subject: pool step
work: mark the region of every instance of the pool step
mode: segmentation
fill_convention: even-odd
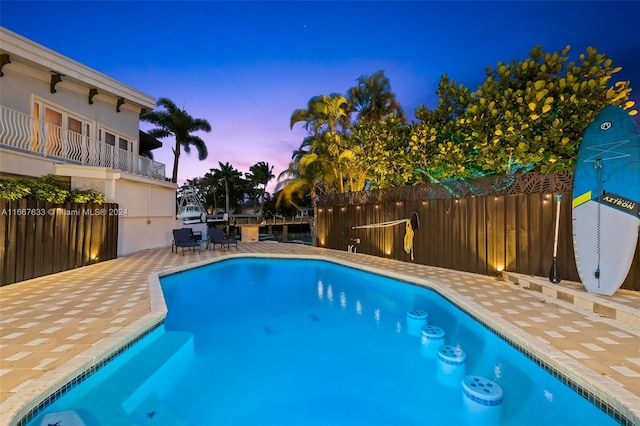
[[[180,370],[189,364],[189,360],[193,355],[193,334],[185,332],[167,332],[137,355],[142,359],[136,364],[143,371],[140,375],[140,384],[137,388],[130,391],[129,395],[125,397],[121,407],[126,411],[131,414],[150,397],[161,398],[163,393],[172,388],[172,383],[179,374]]]
[[[542,296],[558,299],[603,316],[625,322],[635,327],[640,327],[640,310],[637,309],[637,305],[640,300],[639,293],[635,291],[620,288],[613,296],[605,296],[586,292],[582,283],[563,280],[558,284],[550,283],[548,278],[503,271],[502,276],[505,280],[510,281],[524,288],[540,292]]]

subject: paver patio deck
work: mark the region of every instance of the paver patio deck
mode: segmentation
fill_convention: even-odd
[[[554,368],[558,366],[570,379],[614,407],[635,423],[640,424],[640,293],[621,290],[611,298],[587,293],[576,283],[550,284],[543,279],[506,273],[508,280],[395,261],[376,257],[294,244],[261,242],[239,244],[239,250],[172,253],[169,247],[149,250],[82,268],[1,287],[0,294],[0,425],[13,425],[51,393],[162,320],[164,309],[155,275],[160,272],[219,257],[250,254],[287,256],[292,255],[318,256],[404,279],[409,279],[433,288],[531,354]]]

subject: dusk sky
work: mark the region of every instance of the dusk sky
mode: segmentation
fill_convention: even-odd
[[[420,103],[432,109],[437,103],[435,92],[442,73],[474,90],[483,80],[485,67],[526,57],[535,44],[550,52],[571,45],[574,58],[592,45],[623,68],[616,80],[630,80],[635,102],[640,101],[640,61],[639,2],[590,1],[584,2],[562,1],[513,2],[501,1],[319,2],[297,1],[274,2],[162,1],[0,1],[0,25],[157,98],[168,97],[194,117],[208,119],[213,131],[199,134],[208,145],[208,160],[198,161],[196,152],[180,157],[179,182],[202,175],[226,161],[244,173],[255,163],[263,160],[273,165],[276,177],[286,167],[305,134],[299,123],[291,132],[288,120],[295,109],[304,108],[311,96],[347,91],[359,76],[383,70],[410,121]],[[167,176],[171,176],[173,139],[165,139],[163,148],[155,151],[155,159],[167,165]]]

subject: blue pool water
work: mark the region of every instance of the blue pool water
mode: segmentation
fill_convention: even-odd
[[[87,425],[466,425],[485,424],[516,425],[614,425],[615,421],[436,293],[430,290],[322,261],[247,258],[227,260],[165,277],[160,280],[169,311],[164,324],[49,406],[29,424],[39,425],[46,413],[75,410]],[[428,324],[443,329],[446,344],[466,354],[466,373],[496,382],[503,391],[502,403],[497,407],[480,407],[481,412],[472,412],[456,374],[444,372],[436,354],[429,352],[429,343],[408,326],[407,313],[411,311],[428,312]]]

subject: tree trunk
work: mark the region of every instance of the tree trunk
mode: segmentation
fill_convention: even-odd
[[[172,177],[172,181],[173,183],[177,183],[178,173],[178,168],[180,152],[180,143],[176,138],[176,146],[174,150],[174,160]]]
[[[311,194],[312,206],[314,213],[314,215],[310,222],[310,227],[312,242],[312,246],[317,247],[318,245],[318,238],[316,226],[317,222],[316,222],[318,211],[317,212],[316,193],[314,190],[311,190]]]
[[[228,182],[226,178],[225,179],[225,201],[226,211],[224,211],[228,214],[230,213],[229,210],[229,195]]]

